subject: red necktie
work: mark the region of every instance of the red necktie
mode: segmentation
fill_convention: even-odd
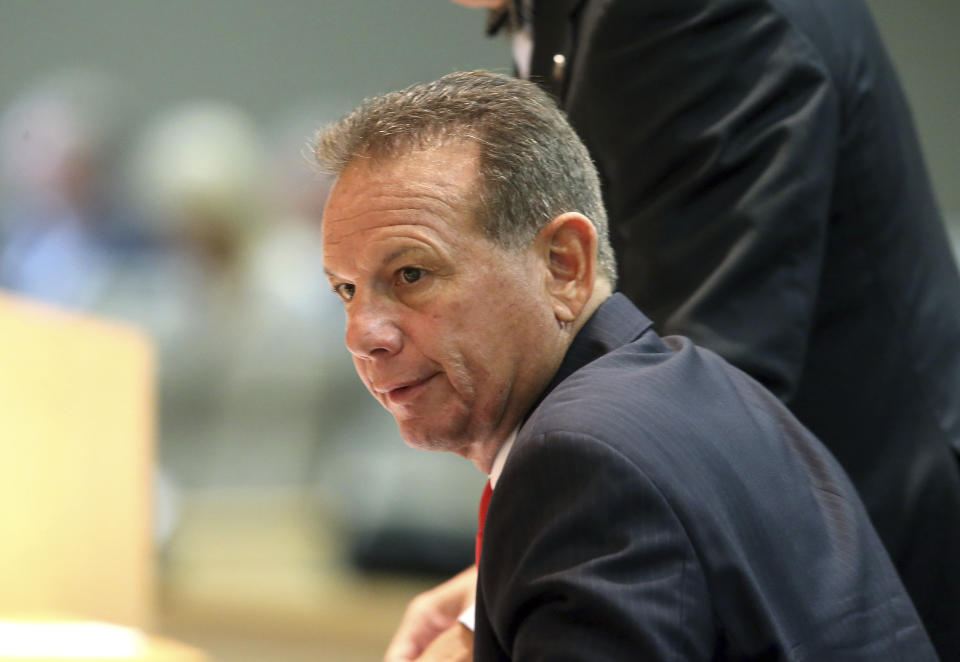
[[[475,561],[479,565],[482,543],[482,539],[487,511],[492,493],[492,486],[488,480],[482,494],[479,506],[478,519],[478,530],[476,538],[475,553]]]

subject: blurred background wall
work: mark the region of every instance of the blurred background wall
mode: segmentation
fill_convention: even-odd
[[[479,16],[442,0],[284,0],[274,3],[245,0],[128,0],[1,0],[0,5],[0,105],[5,105],[39,74],[74,62],[103,67],[127,81],[133,116],[143,117],[162,106],[195,97],[217,97],[238,104],[264,122],[282,108],[299,100],[322,98],[330,111],[349,109],[359,98],[463,68],[509,69],[508,53],[500,42],[479,38]],[[956,118],[960,102],[960,43],[955,35],[960,22],[960,5],[952,0],[868,0],[898,67],[913,106],[942,206],[955,218],[960,212],[960,187],[954,185],[960,159],[960,138]]]
[[[476,499],[484,479],[470,464],[456,458],[409,451],[398,438],[393,423],[358,383],[343,345],[342,313],[320,270],[319,216],[328,183],[311,171],[304,153],[312,131],[369,96],[468,67],[509,71],[509,49],[482,36],[482,16],[442,0],[161,0],[0,0],[0,288],[77,310],[122,320],[144,329],[157,345],[159,416],[156,456],[157,621],[160,632],[201,647],[218,660],[378,660],[406,602],[415,593],[471,561]]]
[[[127,81],[133,114],[142,118],[163,106],[198,97],[212,97],[238,104],[260,120],[269,120],[279,109],[301,99],[324,98],[333,110],[347,110],[360,98],[419,81],[432,79],[455,68],[507,68],[509,54],[497,43],[479,38],[478,15],[441,0],[282,0],[276,3],[251,0],[79,0],[3,0],[0,4],[0,39],[3,55],[0,65],[0,102],[8,102],[39,74],[74,62],[100,66]]]
[[[911,104],[938,198],[950,225],[955,245],[959,239],[960,213],[960,121],[960,43],[956,32],[960,26],[960,4],[951,0],[921,0],[917,2],[905,3],[894,0],[868,0],[896,65]]]
[[[133,322],[158,344],[160,427],[157,437],[156,527],[160,629],[210,651],[217,660],[377,660],[408,597],[469,559],[475,502],[483,478],[461,459],[411,451],[397,438],[392,421],[360,387],[342,345],[342,315],[320,272],[318,218],[328,183],[310,170],[303,152],[311,131],[370,96],[460,69],[511,70],[507,44],[482,37],[483,15],[441,0],[0,0],[0,285],[65,306]],[[960,4],[953,0],[869,0],[909,96],[938,196],[956,241],[960,241],[960,131],[957,120],[960,103]]]

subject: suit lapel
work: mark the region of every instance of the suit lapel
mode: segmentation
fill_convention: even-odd
[[[572,66],[576,43],[576,14],[587,0],[529,0],[533,2],[534,30],[533,34],[534,46],[531,63],[531,79],[549,92],[557,99],[562,101]],[[492,36],[503,30],[508,30],[516,23],[519,12],[517,5],[521,0],[514,0],[503,7],[488,12],[486,30],[487,36]]]
[[[512,2],[498,9],[492,9],[488,11],[485,29],[487,36],[494,36],[502,30],[506,29],[510,26],[511,14],[513,11],[513,4]]]
[[[533,10],[534,22],[534,46],[531,64],[531,78],[559,100],[563,100],[570,71],[572,70],[577,34],[575,17],[585,0],[534,0]]]

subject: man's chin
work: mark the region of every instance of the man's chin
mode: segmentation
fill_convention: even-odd
[[[450,452],[473,462],[479,470],[485,473],[489,473],[495,453],[490,450],[490,443],[475,442],[469,435],[462,433],[458,435],[450,434],[441,434],[435,430],[429,435],[425,431],[406,429],[401,423],[400,427],[401,435],[407,445],[414,449],[438,452]]]
[[[445,433],[439,430],[425,430],[421,428],[406,425],[402,422],[398,422],[400,433],[406,444],[412,448],[420,450],[451,452],[459,453],[468,443],[456,435]]]
[[[448,440],[434,437],[412,437],[405,435],[401,431],[401,435],[407,445],[413,449],[440,452],[457,452],[462,445]]]

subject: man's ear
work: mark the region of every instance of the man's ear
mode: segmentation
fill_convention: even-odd
[[[590,221],[580,213],[568,212],[558,216],[540,230],[537,239],[540,255],[545,259],[547,292],[552,300],[555,317],[562,322],[573,322],[580,314],[593,292],[596,273],[597,247],[598,242],[596,229]]]

